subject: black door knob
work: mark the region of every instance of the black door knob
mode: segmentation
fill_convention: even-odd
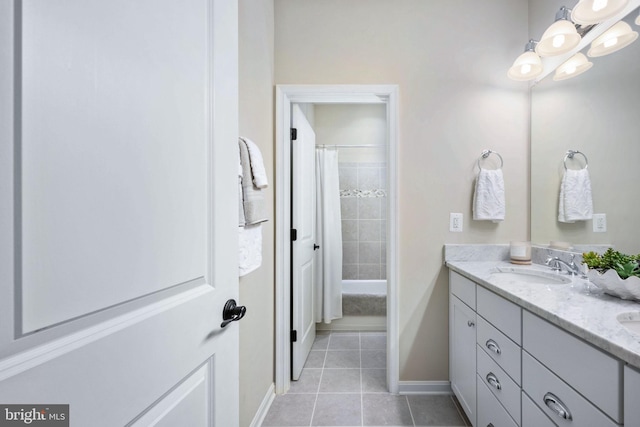
[[[314,243],[313,247],[314,251],[320,248],[320,246]]]
[[[222,315],[223,317],[223,321],[221,324],[221,328],[226,327],[230,323],[242,319],[246,313],[246,306],[238,306],[234,299],[229,299],[225,304]]]

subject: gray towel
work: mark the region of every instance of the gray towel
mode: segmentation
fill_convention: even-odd
[[[244,227],[246,225],[246,221],[244,212],[243,199],[242,178],[242,176],[238,176],[238,189],[239,211],[239,225],[240,227]]]
[[[250,163],[249,151],[246,144],[243,140],[239,139],[239,144],[240,162],[242,169],[242,196],[245,225],[257,224],[268,220],[266,202],[264,192],[260,189],[254,186]]]

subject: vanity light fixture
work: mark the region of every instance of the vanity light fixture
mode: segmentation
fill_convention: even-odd
[[[568,79],[579,75],[590,69],[593,65],[593,63],[588,61],[587,57],[583,54],[579,52],[572,57],[557,68],[554,75],[553,80],[558,81]]]
[[[540,57],[535,52],[535,46],[537,42],[532,39],[525,45],[525,52],[518,57],[514,62],[512,66],[508,71],[508,77],[513,80],[522,81],[532,80],[533,79],[542,73],[543,69]]]
[[[572,21],[578,24],[585,25],[592,25],[602,22],[618,13],[629,3],[629,0],[580,0],[576,6],[572,9],[571,17]]]
[[[629,24],[623,21],[620,21],[614,25],[593,41],[587,55],[590,57],[600,57],[617,51],[627,46],[633,42],[638,38],[638,33],[632,30]]]
[[[543,34],[540,41],[535,48],[536,53],[542,57],[558,55],[568,52],[577,46],[581,42],[581,37],[578,33],[574,24],[570,19],[570,10],[563,6],[556,14],[555,21]]]

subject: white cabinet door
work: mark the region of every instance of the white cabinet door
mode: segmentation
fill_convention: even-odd
[[[640,427],[640,405],[638,404],[640,400],[640,371],[627,366],[624,367],[624,423],[625,427]]]
[[[315,134],[299,105],[294,104],[292,108],[292,126],[297,129],[297,139],[292,142],[292,187],[293,197],[292,228],[297,231],[297,239],[293,241],[292,262],[293,274],[292,279],[293,297],[293,327],[296,332],[297,338],[293,345],[292,370],[292,379],[298,380],[315,338],[314,293],[315,267],[316,207],[315,154]]]
[[[25,412],[37,405],[69,405],[71,426],[171,425],[238,426],[238,324],[221,328],[223,306],[228,299],[238,298],[237,249],[237,2],[226,0],[27,0],[0,2],[0,405],[20,404]]]
[[[470,421],[475,425],[476,415],[476,313],[454,295],[450,294],[449,316],[450,336],[450,379],[452,388]]]

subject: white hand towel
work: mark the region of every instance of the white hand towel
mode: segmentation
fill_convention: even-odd
[[[490,220],[494,222],[504,221],[505,215],[505,201],[504,180],[502,170],[500,169],[493,170],[481,168],[477,178],[476,183],[473,201],[473,220]]]
[[[263,157],[259,148],[254,142],[249,139],[244,137],[239,137],[246,143],[249,153],[250,164],[252,175],[254,185],[258,188],[265,188],[268,186],[268,182],[265,168],[264,164]]]
[[[239,276],[243,276],[253,271],[261,266],[262,258],[262,228],[261,224],[251,226],[239,227]]]
[[[591,220],[593,216],[593,206],[591,186],[589,174],[587,169],[578,169],[580,170],[567,169],[563,176],[560,188],[558,222],[571,223],[578,221]]]

